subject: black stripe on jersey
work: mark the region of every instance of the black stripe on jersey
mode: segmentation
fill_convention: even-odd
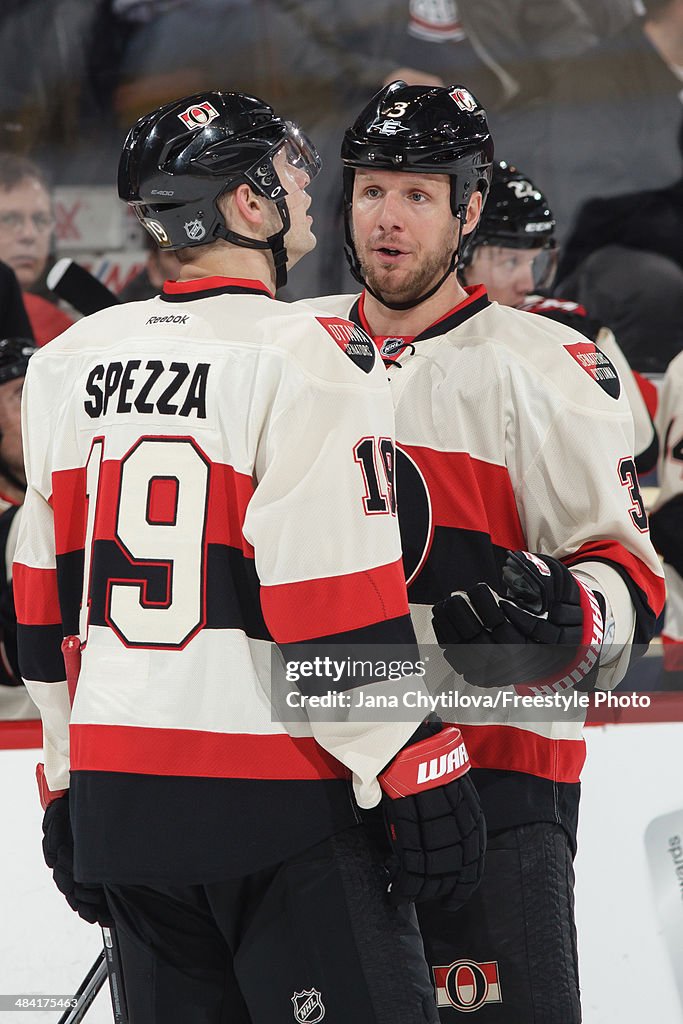
[[[409,603],[432,605],[448,596],[455,590],[466,590],[480,582],[488,583],[496,591],[501,592],[502,582],[502,569],[508,549],[493,544],[487,533],[447,527],[435,526],[429,554],[417,577],[408,589]]]
[[[76,635],[79,633],[80,604],[82,598],[84,563],[84,551],[81,549],[57,556],[56,560],[59,601],[63,627],[64,636]]]
[[[227,285],[218,287],[203,289],[199,289],[196,291],[185,291],[181,293],[171,293],[163,292],[158,296],[163,302],[180,303],[216,296],[228,294],[235,295],[258,295],[263,297],[272,298],[269,292],[265,290],[234,285]]]
[[[200,884],[248,874],[278,862],[358,822],[358,817],[347,780],[259,780],[168,777],[107,772],[75,771],[71,773],[70,804],[75,842],[75,872],[82,881],[140,884],[179,883]]]
[[[521,825],[544,821],[560,824],[568,834],[573,852],[576,853],[580,783],[562,783],[520,772],[477,768],[472,768],[470,774],[479,794],[489,833]]]
[[[304,678],[297,682],[297,688],[306,695],[327,693],[331,691],[342,692],[367,684],[386,681],[386,675],[373,679],[372,675],[360,676],[350,661],[370,660],[375,664],[388,665],[392,662],[404,662],[417,663],[420,657],[410,616],[408,614],[360,628],[306,641],[279,645],[285,660],[298,662],[330,659],[338,663],[334,676],[321,674]],[[284,721],[289,720],[285,713]]]
[[[240,629],[253,639],[271,639],[263,618],[260,602],[260,586],[254,562],[237,549],[219,544],[209,544],[206,551],[205,628],[218,629]],[[129,561],[122,549],[113,541],[97,540],[93,549],[93,581],[91,592],[90,623],[100,626],[107,625],[107,597],[110,580],[147,582],[146,597],[149,602],[162,604],[168,600],[169,570],[166,564],[142,564]],[[175,585],[181,586],[183,581],[177,580]]]
[[[50,625],[30,626],[19,623],[17,629],[17,641],[19,662],[22,678],[27,679],[48,682],[62,681],[66,678],[65,667],[61,649],[64,633],[61,625]]]
[[[441,336],[457,327],[490,305],[490,301],[485,293],[480,297],[454,310],[442,319],[411,339],[413,345],[418,341]],[[347,318],[363,329],[368,330],[360,315],[360,296],[353,304]]]
[[[674,568],[679,575],[683,577],[683,533],[681,526],[683,519],[683,494],[677,494],[653,513],[650,514],[650,529],[652,541],[656,549],[663,557],[665,562]]]
[[[655,468],[659,453],[659,443],[657,434],[653,424],[653,428],[652,440],[648,448],[635,457],[635,466],[638,474],[644,474],[649,472]]]

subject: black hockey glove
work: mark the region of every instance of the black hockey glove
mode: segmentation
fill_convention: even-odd
[[[520,693],[545,693],[560,692],[569,688],[590,689],[597,669],[604,628],[604,598],[590,590],[561,562],[548,556],[509,550],[503,570],[506,593],[501,597],[486,584],[480,583],[466,592],[458,592],[434,606],[432,619],[437,640],[451,666],[470,684],[481,687],[515,686]]]
[[[58,888],[64,895],[70,907],[78,913],[80,917],[90,923],[98,922],[102,925],[109,925],[113,923],[108,908],[104,891],[100,886],[76,882],[73,873],[73,862],[74,850],[67,791],[65,795],[55,798],[46,808],[43,820],[43,852],[46,863],[52,869],[54,880]]]
[[[395,903],[439,899],[448,910],[456,910],[471,896],[481,880],[486,843],[486,827],[477,792],[467,773],[471,764],[459,729],[450,726],[403,749],[379,777],[383,793],[383,809],[392,851],[388,865],[391,880],[388,897]]]

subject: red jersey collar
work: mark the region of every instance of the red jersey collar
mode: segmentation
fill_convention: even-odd
[[[258,280],[226,277],[220,276],[214,276],[199,279],[184,281],[172,281],[168,280],[164,283],[160,299],[167,301],[185,301],[222,294],[252,294],[265,295],[274,299],[274,295],[264,283]]]
[[[450,310],[429,325],[415,336],[399,335],[374,335],[367,320],[364,309],[365,291],[363,291],[351,310],[350,319],[356,321],[370,336],[381,344],[389,338],[401,339],[407,344],[428,337],[434,337],[451,329],[485,307],[490,304],[484,285],[465,286],[467,297]]]

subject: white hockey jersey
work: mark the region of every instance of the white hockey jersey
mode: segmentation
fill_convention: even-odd
[[[14,569],[21,672],[43,718],[46,774],[51,791],[71,786],[77,873],[83,880],[210,880],[275,862],[357,820],[347,779],[369,784],[416,727],[406,721],[392,725],[307,723],[292,736],[269,700],[273,640],[282,645],[341,637],[348,643],[413,643],[395,510],[388,497],[370,515],[359,447],[380,462],[393,445],[393,407],[383,368],[372,342],[348,321],[277,303],[259,282],[210,278],[166,285],[158,298],[112,308],[82,320],[32,358],[24,391],[23,420],[28,486]],[[81,637],[82,662],[72,709],[60,646],[64,634]]]
[[[650,540],[634,464],[632,415],[615,369],[585,336],[549,319],[491,303],[482,286],[468,289],[468,299],[415,338],[383,337],[374,338],[387,363],[396,414],[397,458],[397,495],[410,606],[419,642],[432,645],[431,606],[451,593],[483,581],[502,593],[501,569],[507,549],[524,549],[560,558],[607,598],[615,625],[615,645],[606,645],[597,686],[610,689],[624,676],[633,643],[648,643],[664,598],[662,571]],[[578,782],[585,755],[581,712],[560,721],[521,721],[508,710],[479,711],[469,720],[454,714],[465,736],[490,830],[534,820],[562,821],[573,833],[578,805]],[[368,330],[362,295],[316,298],[315,306],[350,319]],[[453,675],[452,685],[460,695],[478,692]]]
[[[683,672],[683,352],[669,363],[661,388],[656,421],[660,442],[658,473],[660,488],[651,516],[653,542],[663,557],[667,591],[667,597],[662,638],[664,645],[664,665],[668,671]]]

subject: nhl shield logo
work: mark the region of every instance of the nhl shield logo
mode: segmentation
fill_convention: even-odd
[[[195,219],[184,224],[184,228],[188,238],[194,241],[200,241],[206,236],[206,230],[201,220]]]
[[[325,1009],[320,992],[314,988],[310,990],[305,990],[301,992],[295,992],[291,999],[293,1006],[294,1017],[298,1024],[316,1024],[324,1018],[325,1014]]]

